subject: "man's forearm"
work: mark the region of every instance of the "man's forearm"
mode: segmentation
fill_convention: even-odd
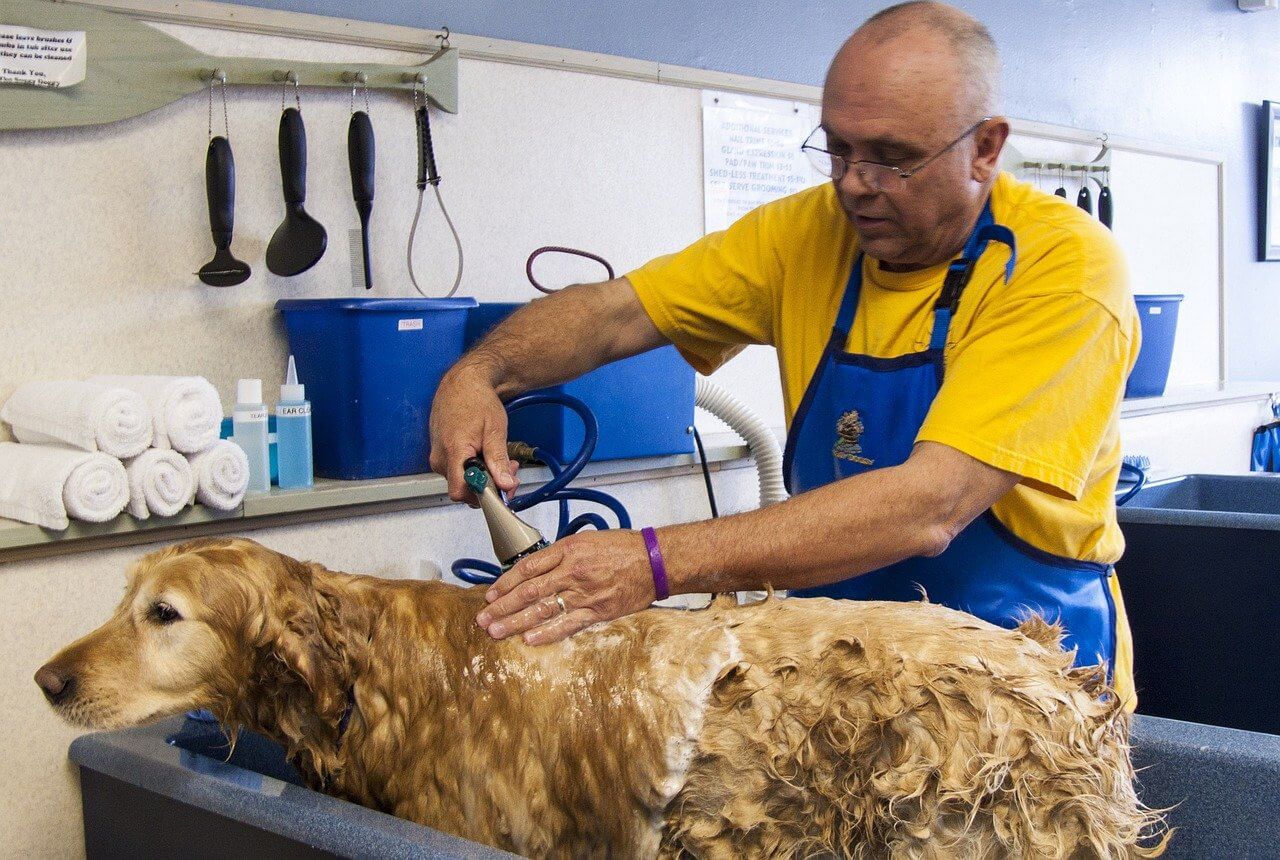
[[[570,380],[603,364],[656,347],[665,342],[644,313],[628,281],[622,277],[605,283],[573,286],[532,302],[510,315],[457,363],[455,372],[479,372],[504,399],[535,389]]]
[[[771,586],[782,590],[832,583],[916,556],[938,554],[946,548],[951,538],[1015,484],[1016,477],[973,461],[963,464],[964,455],[948,449],[937,462],[909,462],[901,466],[874,470],[819,488],[768,508],[719,519],[663,528],[659,534],[674,592],[718,592]]]

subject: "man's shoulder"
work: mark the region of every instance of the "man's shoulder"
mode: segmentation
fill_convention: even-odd
[[[1011,293],[1027,296],[1076,293],[1103,306],[1125,324],[1134,315],[1132,295],[1123,251],[1110,230],[1094,217],[1070,202],[1005,175],[1003,212],[997,210],[997,218],[1015,233],[1019,261]]]

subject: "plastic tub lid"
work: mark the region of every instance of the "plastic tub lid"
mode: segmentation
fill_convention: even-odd
[[[468,309],[477,306],[477,301],[471,297],[452,297],[448,298],[328,298],[306,299],[283,299],[276,302],[276,309],[281,311],[336,310],[401,312],[419,313],[424,312]]]
[[[1185,299],[1184,294],[1135,294],[1134,299],[1139,302],[1179,302]]]

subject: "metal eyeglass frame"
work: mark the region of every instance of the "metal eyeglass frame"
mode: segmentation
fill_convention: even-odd
[[[891,165],[868,160],[849,161],[847,157],[837,155],[825,149],[808,143],[818,131],[822,130],[821,126],[814,129],[800,148],[807,153],[820,153],[830,159],[830,172],[824,172],[816,162],[815,168],[834,178],[838,172],[842,176],[850,169],[855,169],[861,180],[878,191],[884,190],[884,174],[878,171],[892,172],[904,181],[912,177],[965,139],[994,117],[987,116],[975,123],[941,149],[912,168],[904,169]],[[876,180],[871,182],[869,168],[874,168]],[[844,167],[838,171],[836,167],[837,162]]]

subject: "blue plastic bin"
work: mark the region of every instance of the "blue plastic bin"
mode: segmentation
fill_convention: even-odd
[[[1185,295],[1179,294],[1136,295],[1135,299],[1141,323],[1142,343],[1139,355],[1127,383],[1124,398],[1157,397],[1163,395],[1166,386],[1175,340],[1179,306]]]
[[[598,441],[592,459],[597,461],[692,453],[694,446],[688,429],[694,423],[695,372],[672,345],[603,366],[567,383],[541,390],[550,393],[564,392],[583,401],[594,413],[599,425]],[[578,417],[568,410],[554,406],[536,406],[519,410],[511,416],[508,437],[538,447],[563,461],[577,454],[584,434]],[[468,346],[524,303],[482,303],[471,310],[467,328]]]
[[[342,299],[280,300],[276,306],[283,315],[291,352],[295,356],[299,378],[312,405],[314,461],[316,476],[343,479],[366,479],[429,472],[429,409],[441,378],[463,351],[469,309],[475,307],[475,299]]]

